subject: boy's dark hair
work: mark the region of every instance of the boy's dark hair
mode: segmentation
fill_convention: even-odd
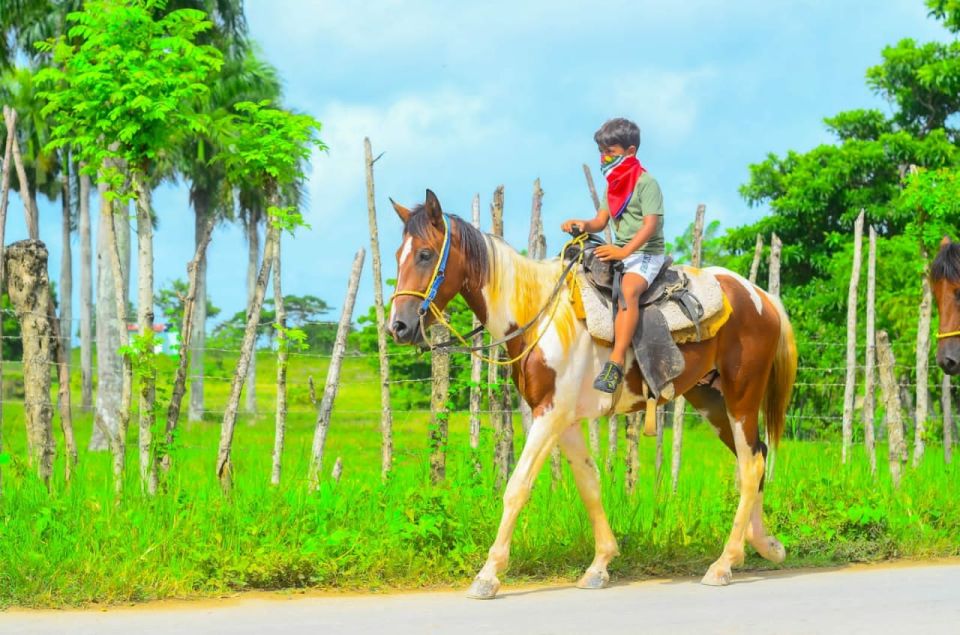
[[[598,146],[607,147],[615,145],[619,145],[626,149],[632,146],[639,147],[640,143],[640,128],[633,122],[624,118],[614,118],[605,122],[595,134],[594,139]]]

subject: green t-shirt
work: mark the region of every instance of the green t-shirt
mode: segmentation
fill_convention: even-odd
[[[614,243],[618,246],[624,246],[639,232],[643,225],[643,217],[647,215],[655,215],[659,216],[656,230],[646,243],[638,249],[636,253],[646,253],[659,255],[665,253],[665,249],[663,233],[663,197],[661,189],[655,178],[645,171],[638,180],[633,193],[623,213],[619,219],[611,219],[613,230],[615,237]],[[601,209],[607,209],[606,192],[604,192],[601,205]]]

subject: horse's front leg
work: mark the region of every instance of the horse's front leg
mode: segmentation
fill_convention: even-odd
[[[609,524],[602,504],[600,483],[597,465],[587,449],[579,423],[570,426],[564,431],[560,439],[561,448],[569,462],[582,500],[585,506],[593,528],[595,543],[595,559],[576,585],[580,588],[597,589],[606,587],[609,581],[607,566],[612,559],[619,554],[617,543]]]
[[[505,570],[508,563],[511,539],[518,515],[528,499],[537,475],[552,449],[556,444],[562,430],[569,425],[569,421],[557,414],[556,410],[538,413],[535,409],[533,425],[515,469],[508,482],[503,497],[504,507],[501,520],[495,541],[488,552],[488,558],[467,593],[468,597],[478,599],[493,599],[501,585],[497,575]]]

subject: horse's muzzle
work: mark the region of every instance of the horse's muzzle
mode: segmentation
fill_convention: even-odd
[[[954,346],[937,354],[937,362],[945,374],[952,375],[956,375],[960,374],[960,346]]]
[[[388,330],[396,343],[407,345],[421,343],[423,339],[419,321],[415,321],[408,323],[402,320],[396,320],[389,326]]]

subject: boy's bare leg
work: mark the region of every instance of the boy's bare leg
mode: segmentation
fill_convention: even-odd
[[[613,350],[609,360],[623,368],[625,361],[626,352],[631,344],[638,322],[640,313],[638,304],[639,298],[648,286],[647,281],[640,275],[633,273],[625,273],[622,278],[621,287],[624,298],[625,307],[621,307],[617,314],[615,322],[615,334]]]

